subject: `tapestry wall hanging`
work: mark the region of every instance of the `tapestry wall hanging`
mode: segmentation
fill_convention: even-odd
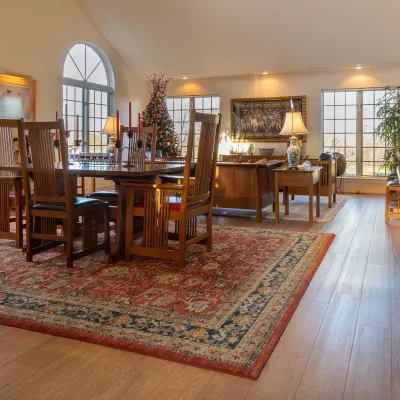
[[[247,141],[254,141],[275,142],[279,141],[286,142],[288,138],[279,135],[285,120],[285,114],[291,110],[291,99],[293,102],[294,111],[301,112],[304,123],[306,124],[306,96],[292,96],[288,97],[252,98],[234,98],[230,100],[231,112],[231,130],[234,140]]]

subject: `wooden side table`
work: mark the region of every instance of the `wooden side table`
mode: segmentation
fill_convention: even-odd
[[[400,219],[400,185],[399,181],[389,181],[386,187],[386,195],[385,218],[385,222],[388,223],[390,218],[396,219]]]
[[[279,222],[279,188],[283,186],[284,191],[285,215],[289,215],[289,187],[304,187],[308,188],[309,200],[309,224],[313,224],[313,200],[314,184],[316,188],[316,216],[320,217],[320,172],[323,168],[319,166],[313,166],[308,169],[290,170],[285,167],[277,168],[274,170],[275,174],[275,221],[277,225]]]

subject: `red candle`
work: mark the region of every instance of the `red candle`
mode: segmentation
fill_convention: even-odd
[[[141,140],[141,117],[139,112],[138,115],[138,140]]]
[[[116,121],[117,127],[116,126],[117,133],[116,131],[117,135],[117,141],[121,140],[120,139],[120,123],[119,110],[117,110],[116,115]]]
[[[58,140],[58,132],[59,134],[58,128],[56,129],[55,140]],[[58,123],[58,111],[56,111],[56,120]]]
[[[76,117],[76,140],[79,140],[79,114],[77,114]]]
[[[132,115],[131,102],[129,102],[129,130],[133,129],[132,128]]]
[[[68,113],[67,102],[65,105],[65,111],[64,115],[65,119],[65,130],[68,131]]]

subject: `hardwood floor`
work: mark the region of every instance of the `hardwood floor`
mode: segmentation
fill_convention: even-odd
[[[282,222],[278,227],[269,221],[257,225],[253,220],[215,217],[215,224],[286,230],[333,232],[337,236],[261,375],[257,381],[250,380],[91,344],[8,327],[0,325],[0,399],[30,400],[63,399],[107,400],[112,399],[211,400],[300,400],[325,399],[400,400],[400,221],[384,224],[384,196],[351,196],[334,221],[309,227],[307,222]]]

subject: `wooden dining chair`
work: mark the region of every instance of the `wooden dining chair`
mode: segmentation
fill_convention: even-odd
[[[21,161],[23,173],[23,181],[26,200],[26,258],[28,262],[32,261],[34,255],[63,244],[65,248],[67,266],[72,268],[74,260],[103,249],[108,254],[110,247],[108,212],[108,204],[100,200],[81,197],[73,197],[71,178],[69,167],[67,141],[63,119],[56,122],[28,122],[20,121],[18,131],[21,148]],[[53,133],[58,128],[60,136],[61,168],[57,170],[55,160],[55,153],[53,145]],[[81,218],[82,249],[74,252],[73,244],[76,234],[77,222]],[[26,143],[23,139],[26,133],[30,144],[32,165],[28,165],[28,157]],[[103,225],[104,240],[100,243],[98,239],[99,225]],[[33,183],[33,195],[30,191],[30,179]],[[60,235],[57,229],[59,225],[63,228]]]
[[[0,239],[6,239],[15,240],[17,248],[22,248],[23,244],[23,217],[24,199],[22,193],[22,177],[13,172],[4,171],[0,171]],[[14,166],[16,163],[15,157],[14,140],[18,138],[13,136],[13,129],[16,133],[18,126],[18,120],[4,119],[0,119],[0,167]],[[15,231],[14,233],[11,224],[15,222]]]
[[[187,152],[185,162],[183,184],[136,184],[126,183],[127,189],[126,238],[126,261],[130,260],[132,255],[148,256],[178,261],[180,266],[185,266],[185,251],[189,246],[199,243],[207,246],[207,251],[212,251],[212,198],[214,187],[220,132],[221,114],[217,115],[203,114],[191,109]],[[199,147],[196,161],[194,157],[195,124],[201,123]],[[142,218],[142,238],[137,242],[134,234],[135,218]],[[197,232],[197,217],[201,215],[207,215],[207,226],[205,231]],[[134,198],[144,192],[144,201],[140,206]],[[172,245],[171,241],[179,241],[178,249]],[[190,177],[194,164],[196,164],[194,176]],[[176,222],[170,225],[169,221]]]

